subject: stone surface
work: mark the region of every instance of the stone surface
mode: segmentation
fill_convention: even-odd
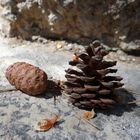
[[[14,43],[10,43],[6,40],[0,37],[0,48],[1,52],[0,57],[0,118],[0,139],[3,140],[47,140],[102,140],[138,140],[140,137],[140,109],[138,105],[134,107],[125,105],[119,106],[115,109],[106,111],[96,110],[97,117],[91,120],[91,123],[98,127],[101,130],[98,130],[91,126],[87,123],[75,117],[82,111],[68,104],[68,97],[64,95],[56,97],[56,101],[54,104],[54,99],[50,97],[52,97],[52,92],[46,92],[46,94],[39,98],[29,96],[18,91],[9,91],[13,88],[5,78],[4,73],[7,67],[15,62],[20,61],[24,61],[32,64],[38,66],[46,72],[47,72],[49,78],[64,80],[65,70],[68,66],[68,61],[71,57],[72,53],[68,51],[58,51],[55,47],[56,42],[49,42],[44,45],[34,42],[34,43],[22,41],[24,42],[20,42],[19,40]],[[140,85],[139,81],[140,77],[140,64],[131,63],[126,63],[119,61],[117,65],[118,69],[118,75],[124,77],[125,88],[132,93],[134,97],[138,100],[140,97]],[[62,115],[61,122],[53,128],[46,132],[35,132],[34,126],[38,121],[51,116],[55,114],[53,113]],[[130,94],[123,90],[123,93],[128,99],[132,98]],[[8,43],[3,43],[6,41]]]
[[[48,38],[59,39],[66,39],[78,42],[82,42],[87,43],[93,41],[91,40],[99,39],[106,44],[110,46],[119,46],[127,52],[131,52],[131,54],[135,54],[140,55],[140,48],[139,50],[140,42],[139,43],[140,35],[140,0],[112,0],[114,1],[107,0],[103,1],[103,0],[68,0],[24,0],[17,1],[9,0],[0,0],[1,21],[0,25],[2,30],[8,35],[13,36],[19,36],[25,39],[31,39],[33,35],[40,35]],[[6,20],[2,20],[3,17]]]

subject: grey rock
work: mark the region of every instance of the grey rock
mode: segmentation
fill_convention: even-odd
[[[29,118],[30,117],[30,113],[28,112],[14,111],[11,115],[11,117],[12,121],[16,121],[18,119],[19,120],[23,118]]]
[[[10,130],[10,135],[13,136],[17,135],[22,136],[26,135],[27,134],[25,133],[31,129],[29,125],[22,124],[18,123],[13,123],[15,124],[10,124],[9,128]]]
[[[0,112],[0,116],[5,116],[7,114],[4,112]]]
[[[128,43],[122,42],[120,44],[121,49],[125,51],[126,53],[131,54],[137,55],[140,56],[140,40],[137,40],[135,41],[134,42],[132,41]]]
[[[97,117],[89,121],[100,129],[99,131],[87,123],[77,118],[76,115],[82,112],[68,103],[68,97],[63,94],[56,97],[56,103],[53,97],[54,93],[49,91],[40,97],[35,97],[29,96],[19,91],[6,91],[10,86],[4,75],[6,68],[11,64],[18,61],[24,61],[40,67],[42,69],[51,77],[58,80],[65,80],[65,74],[64,70],[68,68],[68,61],[71,57],[72,53],[68,51],[54,51],[53,46],[55,49],[55,42],[48,43],[44,45],[33,42],[25,42],[22,44],[15,43],[14,46],[9,43],[4,43],[4,39],[0,39],[0,49],[2,52],[0,56],[0,88],[3,88],[3,92],[0,93],[0,139],[5,140],[27,140],[66,140],[73,140],[77,139],[84,140],[111,140],[119,140],[136,140],[140,138],[140,110],[139,106],[128,106],[124,104],[113,109],[103,110],[95,110]],[[140,83],[138,82],[140,78],[140,64],[130,63],[123,63],[119,60],[117,65],[118,71],[117,75],[124,77],[123,81],[125,84],[126,91],[124,90],[117,94],[123,94],[127,100],[134,99],[134,96],[138,101],[140,93]],[[37,132],[34,127],[40,120],[48,118],[56,114],[60,114],[62,117],[60,122],[47,132]],[[53,96],[47,97],[48,94]]]
[[[71,44],[66,45],[68,46],[64,46],[64,50],[69,51],[73,49],[73,45]]]
[[[6,136],[8,131],[6,126],[3,126],[1,122],[0,125],[1,126],[0,129],[1,129],[0,133],[0,137],[2,137]]]

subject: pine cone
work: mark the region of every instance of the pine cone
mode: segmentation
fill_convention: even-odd
[[[95,41],[86,48],[86,53],[78,54],[74,53],[73,60],[68,63],[73,67],[66,70],[66,74],[65,76],[67,80],[64,84],[66,85],[65,91],[70,95],[70,99],[69,99],[72,104],[80,108],[86,109],[99,108],[103,108],[110,107],[117,103],[117,99],[113,92],[116,88],[122,87],[124,85],[123,84],[119,82],[123,79],[122,78],[118,76],[110,76],[107,74],[112,73],[116,73],[117,71],[118,70],[109,68],[115,66],[117,62],[115,61],[106,61],[103,59],[108,53],[104,48],[99,41]]]
[[[17,62],[7,68],[6,73],[6,77],[10,83],[16,87],[16,89],[18,89],[22,91],[27,94],[32,95],[38,95],[44,93],[47,88],[47,77],[46,73],[37,67],[34,66],[24,62]]]

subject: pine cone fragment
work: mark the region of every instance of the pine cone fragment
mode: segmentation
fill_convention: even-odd
[[[23,62],[18,62],[11,65],[7,68],[6,73],[5,72],[6,77],[10,83],[10,84],[15,86],[16,88],[16,89],[20,90],[25,93],[31,95],[37,95],[41,94],[46,91],[47,87],[47,75],[43,70],[39,69],[39,68],[27,63]]]
[[[86,48],[86,53],[78,54],[74,54],[75,56],[73,60],[68,63],[73,67],[66,70],[66,74],[65,76],[67,80],[64,84],[66,85],[65,92],[70,95],[70,97],[69,101],[74,105],[80,108],[86,109],[99,108],[105,108],[110,107],[117,103],[117,101],[116,97],[113,93],[114,89],[122,87],[124,85],[123,84],[119,82],[123,79],[122,78],[118,76],[109,76],[108,74],[117,72],[117,69],[112,69],[111,67],[115,66],[117,62],[118,61],[107,61],[103,59],[108,53],[99,41],[95,41]]]

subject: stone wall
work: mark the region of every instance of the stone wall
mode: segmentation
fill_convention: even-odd
[[[25,39],[31,39],[33,35],[40,35],[44,37],[56,39],[64,39],[79,42],[89,43],[95,39],[99,39],[106,44],[110,46],[119,46],[126,51],[133,51],[137,52],[140,48],[140,0],[79,0],[0,0],[1,10],[2,8],[1,16],[5,19],[4,24],[6,26],[2,26],[2,30],[8,35],[13,36],[19,36]]]

